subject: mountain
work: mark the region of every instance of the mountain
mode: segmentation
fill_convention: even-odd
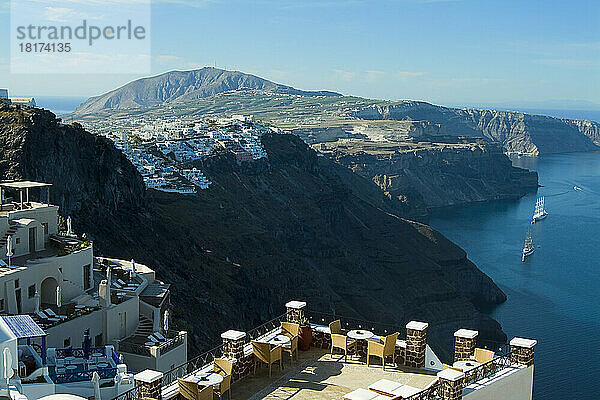
[[[324,157],[320,157],[296,136],[288,134],[268,134],[262,139],[269,158],[238,164],[230,152],[218,152],[201,163],[213,185],[195,195],[184,195],[143,189],[141,178],[136,170],[109,141],[85,132],[79,125],[62,125],[48,111],[3,104],[0,108],[0,179],[21,178],[53,182],[51,201],[60,205],[62,215],[72,215],[75,229],[90,236],[98,253],[139,261],[155,268],[159,278],[174,284],[172,300],[177,327],[189,330],[194,351],[216,344],[220,333],[230,328],[249,329],[284,311],[282,304],[291,299],[305,299],[312,309],[402,325],[412,318],[431,322],[429,341],[447,359],[452,351],[452,332],[461,327],[479,329],[483,338],[503,341],[506,337],[498,323],[478,310],[504,302],[506,295],[467,258],[464,251],[427,225],[409,221],[399,217],[398,202],[387,198],[373,182]]]
[[[565,152],[600,150],[600,126],[597,122],[562,119],[545,116],[506,111],[450,108],[417,101],[402,101],[383,105],[373,105],[353,110],[350,114],[355,118],[366,120],[427,121],[440,127],[439,133],[444,135],[482,137],[501,144],[507,152],[534,155]]]
[[[192,101],[201,98],[209,97],[220,93],[234,91],[257,91],[263,93],[268,93],[310,96],[342,96],[337,93],[326,91],[302,91],[289,86],[278,84],[256,76],[236,71],[228,71],[210,67],[205,67],[199,70],[185,71],[172,71],[156,76],[136,80],[105,94],[88,99],[85,103],[78,107],[75,113],[80,114],[94,113],[106,109],[117,109],[154,106],[176,102]]]

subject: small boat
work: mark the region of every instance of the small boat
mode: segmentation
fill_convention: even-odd
[[[533,224],[547,217],[548,213],[545,208],[545,198],[542,196],[537,199],[532,221],[531,223]]]
[[[581,191],[583,190],[582,188],[578,186],[574,186],[573,189],[577,191]]]
[[[522,262],[524,262],[526,257],[532,254],[535,250],[533,243],[532,235],[530,231],[528,231],[524,244],[524,246],[522,252]]]

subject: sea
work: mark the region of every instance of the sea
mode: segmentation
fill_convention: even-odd
[[[58,116],[72,112],[81,104],[87,99],[86,97],[66,96],[36,96],[35,98],[37,106],[51,111]]]
[[[600,399],[597,383],[600,373],[600,152],[540,156],[539,158],[525,157],[513,158],[513,165],[538,171],[541,187],[534,193],[517,200],[493,202],[440,209],[433,212],[430,224],[450,239],[465,249],[469,257],[477,266],[494,280],[507,295],[507,301],[493,310],[490,315],[500,322],[509,339],[516,336],[537,339],[535,351],[534,400],[575,399]],[[537,196],[544,196],[549,216],[535,225],[530,223]],[[521,252],[527,231],[531,230],[536,248],[534,253],[522,263]]]

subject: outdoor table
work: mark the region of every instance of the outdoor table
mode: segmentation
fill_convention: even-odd
[[[287,336],[280,334],[279,334],[265,341],[268,343],[272,345],[276,345],[283,346],[289,344],[292,340]]]
[[[99,359],[98,361],[99,358],[104,356],[104,354],[103,353],[95,352],[90,355],[95,358],[95,362],[98,363]]]
[[[68,357],[64,357],[65,362],[68,364],[70,364],[75,361],[75,357],[73,356],[66,356]]]
[[[72,364],[68,365],[65,368],[65,369],[70,371],[78,369],[77,368],[77,366]]]
[[[202,372],[194,375],[190,378],[186,379],[192,382],[196,382],[198,385],[205,386],[211,386],[220,385],[223,381],[224,377],[219,374],[212,372]]]
[[[453,368],[459,369],[463,372],[466,372],[472,369],[476,368],[481,365],[481,364],[476,361],[472,360],[463,360],[461,361],[457,361],[453,363]]]
[[[98,363],[97,366],[99,368],[108,368],[109,366],[109,364],[104,362],[100,362],[102,363]]]
[[[347,336],[352,339],[356,340],[357,344],[356,345],[356,350],[357,354],[362,358],[366,358],[367,352],[367,340],[372,338],[375,336],[373,332],[366,330],[361,329],[357,330],[352,330],[347,333]]]

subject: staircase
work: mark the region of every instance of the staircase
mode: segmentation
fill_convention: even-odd
[[[4,247],[7,243],[8,241],[8,237],[14,235],[18,229],[18,225],[12,221],[8,221],[10,226],[5,235],[1,238],[0,239],[0,247]]]
[[[141,314],[139,316],[139,322],[136,330],[133,336],[137,336],[141,337],[146,338],[151,334],[154,332],[153,327],[153,321],[146,317]]]

